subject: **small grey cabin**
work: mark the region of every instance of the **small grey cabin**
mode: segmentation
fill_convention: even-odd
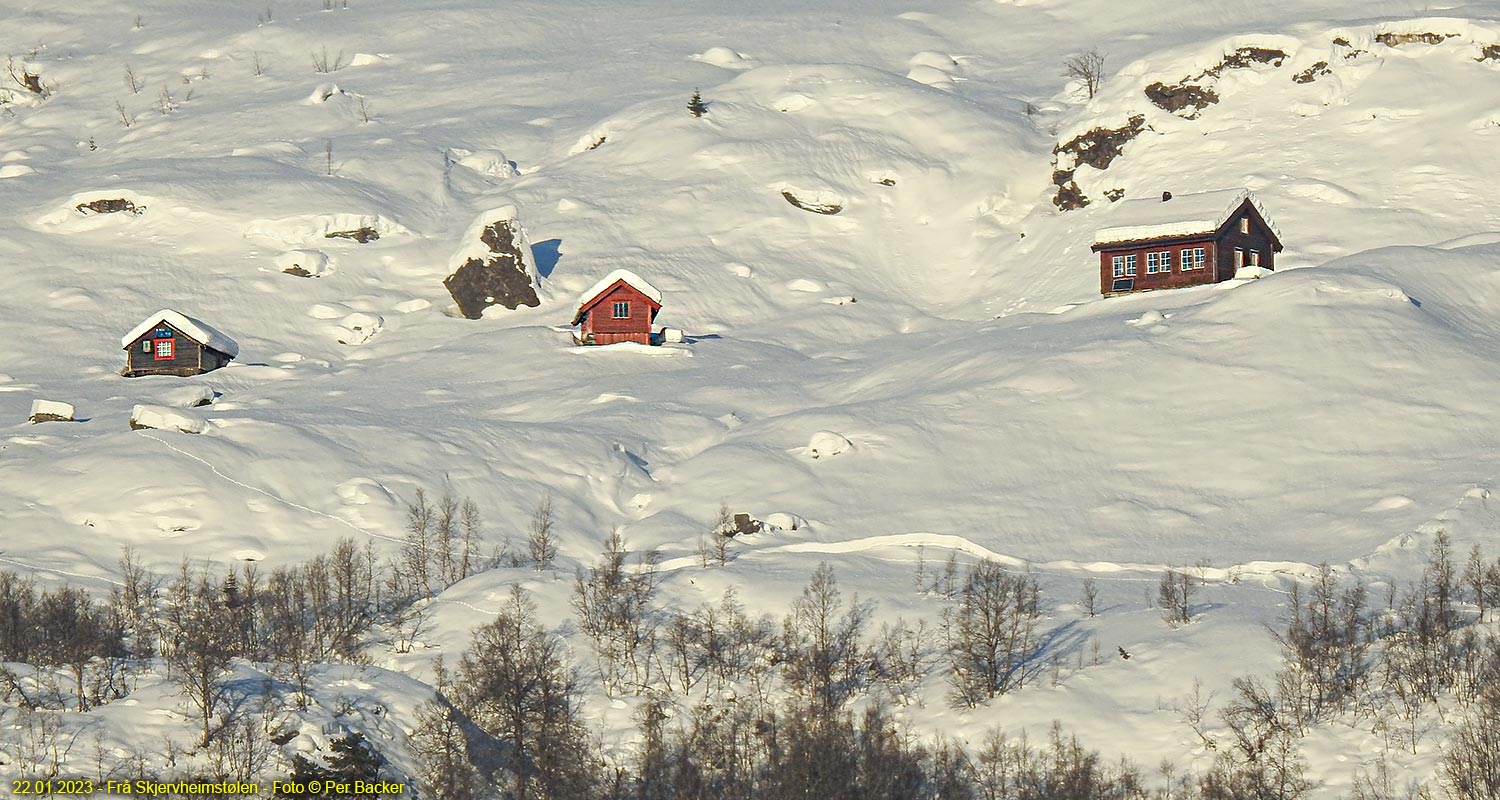
[[[238,353],[238,346],[234,340],[205,323],[174,310],[165,309],[149,317],[122,338],[121,343],[127,354],[127,364],[122,374],[128,377],[151,375],[192,376],[217,369],[229,363]]]

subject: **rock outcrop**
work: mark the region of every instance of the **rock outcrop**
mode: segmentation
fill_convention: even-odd
[[[479,319],[486,308],[496,305],[512,310],[520,306],[536,307],[541,304],[537,291],[538,283],[525,233],[515,216],[515,207],[508,207],[481,215],[477,235],[471,230],[472,240],[466,243],[452,261],[458,265],[444,283],[463,316],[470,319]]]

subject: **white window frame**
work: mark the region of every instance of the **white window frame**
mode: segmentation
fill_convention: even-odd
[[[1248,216],[1243,216],[1240,220],[1240,233],[1245,234],[1250,233],[1250,222]]]
[[[1136,254],[1129,254],[1125,256],[1125,277],[1137,277],[1137,267],[1138,259]]]
[[[1158,251],[1149,251],[1146,255],[1146,270],[1147,274],[1156,274],[1160,271],[1159,268],[1160,255]]]
[[[1113,278],[1120,278],[1124,277],[1124,256],[1120,255],[1112,256],[1112,260]]]
[[[612,319],[628,319],[630,316],[630,305],[629,301],[613,301],[612,306]],[[622,309],[624,313],[621,313]]]
[[[1260,266],[1260,252],[1254,248],[1249,251],[1249,265],[1256,267]]]
[[[1236,247],[1234,250],[1234,256],[1233,265],[1236,270],[1245,266],[1245,249]]]

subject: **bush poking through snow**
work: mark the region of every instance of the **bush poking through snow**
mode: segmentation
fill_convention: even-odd
[[[1096,94],[1104,76],[1104,67],[1107,55],[1096,48],[1092,48],[1087,51],[1072,56],[1064,61],[1064,76],[1082,82],[1089,98],[1092,99]]]
[[[296,249],[284,253],[276,258],[274,263],[284,273],[300,277],[319,277],[328,271],[329,260],[327,255],[318,250]]]
[[[700,118],[708,112],[708,104],[702,99],[700,90],[696,87],[687,105],[689,112],[696,118]]]

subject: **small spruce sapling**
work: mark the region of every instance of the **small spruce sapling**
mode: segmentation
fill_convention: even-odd
[[[686,107],[695,118],[700,118],[708,112],[708,104],[702,99],[700,90],[696,88]]]

